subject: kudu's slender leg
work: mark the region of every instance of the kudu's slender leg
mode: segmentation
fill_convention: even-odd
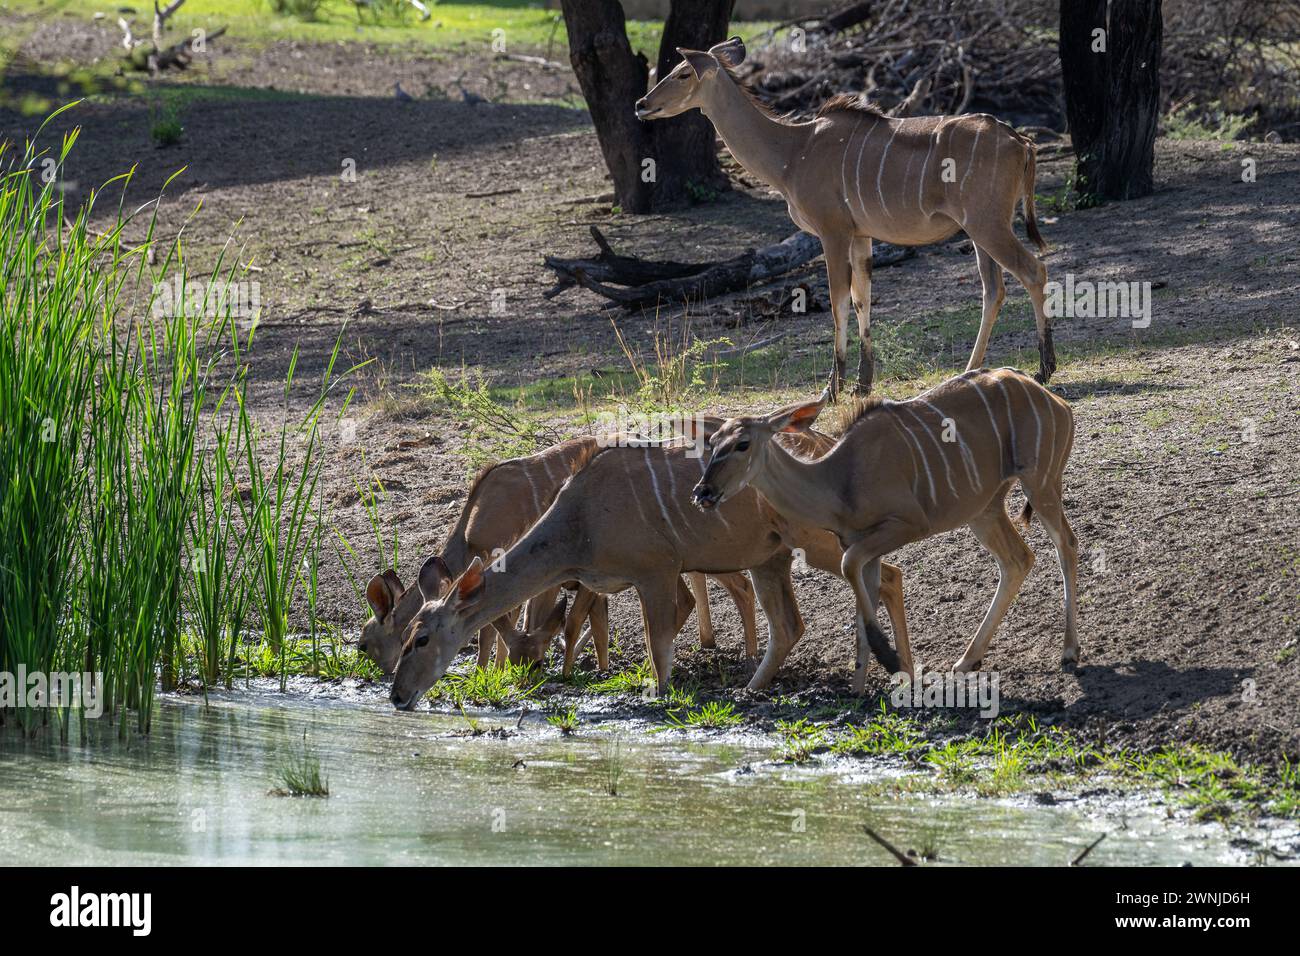
[[[837,401],[841,386],[845,378],[847,363],[847,322],[851,304],[853,269],[850,259],[849,243],[839,238],[828,239],[822,235],[824,255],[828,273],[829,289],[834,326],[834,366],[829,381],[830,401]]]
[[[715,575],[715,579],[727,590],[734,602],[741,619],[746,657],[752,660],[757,657],[757,628],[754,590],[747,576],[743,573]]]
[[[855,237],[851,244],[852,284],[852,298],[857,318],[860,341],[860,350],[856,393],[864,395],[870,393],[874,377],[874,354],[870,324],[872,268],[872,239],[868,237]]]
[[[1063,578],[1065,629],[1062,663],[1066,664],[1079,661],[1080,647],[1077,634],[1077,575],[1078,553],[1077,539],[1065,515],[1061,501],[1060,480],[1048,482],[1037,488],[1031,488],[1027,482],[1021,481],[1026,496],[1055,547]]]
[[[609,670],[609,636],[608,613],[608,598],[604,595],[597,595],[597,599],[593,604],[589,618],[590,622],[590,633],[594,640],[594,646],[597,658],[598,669],[603,672]]]
[[[782,550],[762,565],[751,569],[750,573],[759,603],[768,622],[769,638],[764,656],[747,686],[748,691],[765,688],[773,679],[791,650],[803,634],[804,626],[790,577],[791,552]]]
[[[901,572],[897,567],[881,562],[880,571],[879,604],[883,605],[890,618],[895,638],[895,646],[899,653],[900,662],[909,674],[915,673],[910,647],[910,640],[907,628]]]
[[[1046,383],[1057,367],[1050,324],[1045,311],[1045,295],[1044,288],[1047,278],[1046,266],[1025,247],[1016,236],[1009,223],[1000,223],[991,230],[978,227],[972,221],[967,231],[976,247],[988,253],[998,263],[1017,278],[1029,294],[1034,310],[1040,356],[1040,370],[1034,377],[1041,383]]]
[[[504,634],[493,625],[492,629],[496,636],[495,645],[495,665],[497,669],[504,669],[508,666],[509,649]],[[520,619],[522,608],[517,607],[504,616],[509,620],[511,628],[516,626]],[[480,648],[480,658],[483,652]]]
[[[914,675],[910,645],[906,630],[896,631],[897,651],[890,645],[879,626],[875,608],[880,588],[880,557],[915,538],[914,530],[902,519],[890,519],[873,528],[845,551],[840,571],[854,591],[858,613],[858,644],[852,688],[854,694],[864,693],[869,651],[891,675],[902,669],[911,679]]]
[[[691,608],[690,592],[679,574],[670,572],[664,575],[637,584],[650,661],[658,695],[663,695],[669,691],[674,652],[674,639]]]
[[[704,574],[693,572],[687,575],[689,585],[695,600],[700,644],[701,648],[712,649],[716,646],[712,628],[711,613],[708,597],[707,583]]]
[[[878,599],[884,606],[889,615],[895,636],[896,647],[909,646],[907,656],[910,661],[910,647],[905,612],[901,570],[896,567],[882,562],[881,566]],[[843,552],[836,548],[809,545],[805,550],[805,560],[808,565],[836,576],[841,576]],[[861,627],[860,614],[858,627]]]
[[[486,669],[496,638],[496,630],[490,625],[486,625],[478,631],[478,650],[476,663],[477,669]]]
[[[981,368],[984,363],[985,355],[990,334],[1005,298],[1005,288],[1001,266],[990,254],[977,244],[975,250],[978,269],[982,285],[982,313],[981,322],[976,341],[967,366],[968,371]]]
[[[580,634],[592,611],[595,604],[601,597],[586,587],[580,587],[577,592],[567,614],[563,631],[564,657],[562,673],[565,678],[570,677],[580,646]]]
[[[999,582],[994,598],[983,620],[962,657],[953,667],[956,672],[962,673],[977,669],[982,661],[991,640],[1034,563],[1034,555],[1012,523],[1005,510],[1005,495],[1009,485],[1004,485],[980,515],[970,521],[969,526],[979,541],[997,560],[999,568]]]

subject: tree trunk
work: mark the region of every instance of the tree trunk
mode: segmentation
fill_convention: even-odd
[[[721,171],[717,158],[716,133],[711,122],[697,110],[691,110],[679,116],[652,122],[657,165],[653,204],[658,208],[678,204],[727,189],[730,183]],[[664,27],[657,64],[657,77],[662,78],[682,60],[676,49],[706,49],[726,39],[734,0],[673,0]]]
[[[1084,206],[1107,200],[1125,200],[1147,195],[1153,191],[1154,142],[1159,115],[1159,68],[1162,40],[1162,0],[1083,0],[1070,0],[1061,4],[1059,53],[1062,66],[1067,117],[1077,161],[1075,190]]]
[[[647,125],[636,118],[634,103],[647,92],[648,66],[645,57],[633,52],[627,37],[623,10],[618,0],[563,0],[562,8],[569,40],[570,60],[589,109],[604,159],[613,179],[616,201],[626,213],[645,213],[651,210],[651,182],[642,177],[644,159],[653,159],[653,145]]]
[[[569,41],[570,59],[595,126],[602,153],[613,180],[616,200],[625,212],[645,213],[726,188],[727,182],[717,163],[713,125],[696,111],[672,119],[643,123],[635,118],[635,102],[648,91],[648,65],[643,55],[634,53],[627,38],[623,10],[618,0],[561,0]],[[664,76],[680,59],[676,47],[705,49],[726,38],[726,30],[734,0],[673,0],[665,25],[658,61],[658,76]]]

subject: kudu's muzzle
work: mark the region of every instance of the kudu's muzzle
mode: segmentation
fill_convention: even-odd
[[[692,489],[692,500],[696,507],[706,511],[715,507],[720,503],[722,496],[721,492],[711,485],[702,480]]]

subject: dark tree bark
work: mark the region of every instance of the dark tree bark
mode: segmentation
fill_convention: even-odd
[[[672,119],[643,123],[634,117],[635,101],[647,92],[648,65],[643,55],[633,53],[626,34],[624,13],[618,0],[561,0],[569,41],[570,59],[592,117],[605,161],[613,180],[616,200],[625,212],[641,213],[681,203],[699,191],[719,191],[728,185],[718,166],[713,125],[695,111]],[[658,56],[658,76],[662,76],[680,60],[675,48],[705,49],[724,39],[734,0],[672,0]],[[644,161],[654,160],[650,174]]]
[[[653,157],[653,142],[647,126],[635,117],[634,104],[646,91],[648,68],[645,57],[633,53],[627,37],[623,10],[618,0],[563,0],[562,7],[569,39],[570,59],[589,109],[604,159],[613,179],[616,200],[626,213],[645,213],[651,210],[651,183],[642,178],[642,160]]]
[[[657,181],[654,187],[653,204],[658,207],[677,204],[701,194],[726,190],[729,184],[718,163],[715,131],[711,122],[697,110],[691,110],[681,115],[651,123],[657,163]],[[660,45],[656,75],[663,78],[683,59],[676,49],[706,49],[728,38],[727,31],[734,0],[672,0]]]
[[[1136,198],[1153,192],[1154,142],[1159,115],[1159,70],[1162,41],[1162,0],[1069,0],[1061,3],[1059,52],[1062,65],[1066,110],[1077,162],[1075,189],[1084,205]],[[1104,50],[1098,50],[1095,30],[1104,30]]]

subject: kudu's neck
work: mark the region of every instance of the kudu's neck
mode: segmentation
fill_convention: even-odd
[[[728,74],[720,70],[715,79],[704,88],[700,109],[713,124],[726,146],[739,162],[751,173],[782,192],[796,153],[806,138],[806,131],[802,126],[786,124],[778,121],[761,110]]]
[[[467,631],[473,633],[541,592],[572,578],[576,562],[572,536],[552,531],[553,523],[543,519],[496,561],[489,565],[484,575],[484,598],[467,620]],[[554,507],[548,514],[556,515]]]
[[[774,440],[768,443],[764,465],[750,482],[751,486],[763,495],[782,516],[798,524],[814,528],[833,528],[836,524],[838,501],[825,495],[828,484],[823,478],[824,459],[808,460],[798,459]]]

